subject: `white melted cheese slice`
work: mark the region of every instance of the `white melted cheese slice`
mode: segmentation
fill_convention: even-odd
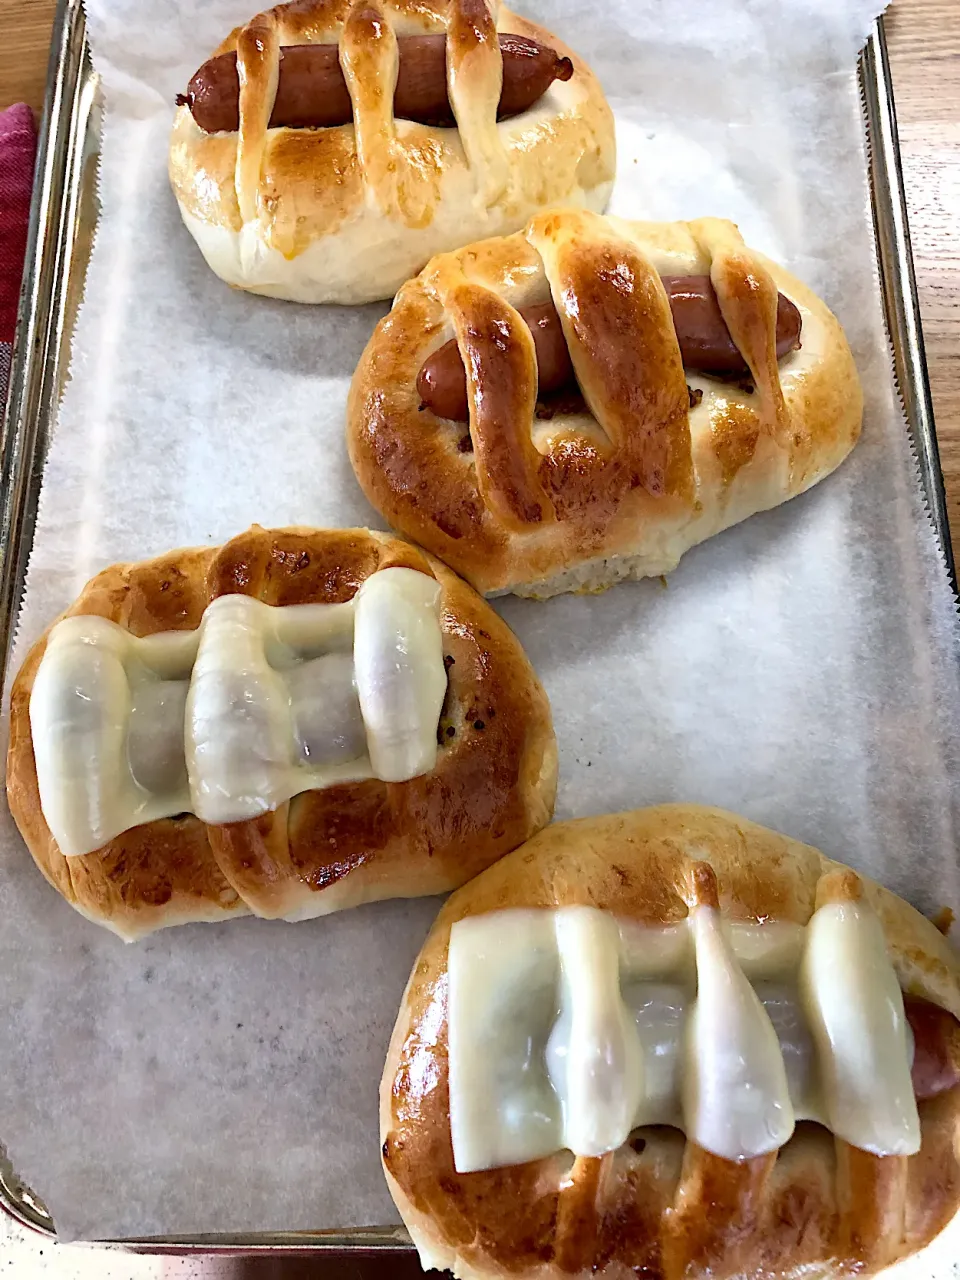
[[[356,615],[354,645],[355,678],[360,708],[365,722],[370,759],[375,775],[386,781],[401,781],[428,772],[435,764],[437,749],[437,726],[447,686],[439,621],[440,583],[414,570],[400,568],[372,574],[362,585],[355,600]]]
[[[630,1130],[644,1090],[643,1049],[631,1014],[620,995],[620,938],[616,918],[592,908],[575,906],[556,912],[555,923],[556,946],[560,962],[560,1012],[546,1044],[546,1057],[551,1084],[560,1099],[565,1146],[582,1155],[597,1156],[619,1145]]]
[[[135,825],[187,811],[212,824],[240,821],[268,811],[301,792],[368,777],[400,782],[428,771],[436,764],[436,729],[446,688],[440,621],[440,586],[433,578],[410,569],[392,567],[370,576],[349,604],[271,607],[241,594],[213,600],[196,631],[163,633],[139,640],[110,620],[82,614],[64,620],[52,629],[31,695],[30,716],[42,810],[60,849],[67,856],[89,853]]]
[[[230,595],[215,599],[205,612],[186,705],[185,749],[193,812],[205,822],[216,824],[248,819],[271,810],[302,791],[371,776],[355,694],[351,691],[352,675],[349,653],[327,652],[296,665],[294,643],[284,633],[299,628],[301,644],[309,643],[311,650],[350,642],[353,615],[349,605],[287,606],[297,611],[293,618],[248,596]],[[300,720],[316,721],[310,710],[319,698],[326,703],[307,747],[299,731]],[[301,701],[306,697],[307,712],[293,701],[298,683]],[[339,684],[339,697],[330,698],[331,687]],[[337,745],[346,746],[338,758]],[[345,669],[337,660],[346,657]]]
[[[459,1171],[500,1167],[544,1156],[564,1146],[560,1100],[551,1087],[543,1051],[556,1015],[555,999],[558,966],[553,913],[539,910],[513,910],[468,918],[455,924],[448,956],[448,1034],[451,1132]]]
[[[843,902],[824,905],[817,910],[810,923],[800,975],[802,997],[822,1068],[822,1084],[827,1122],[833,1132],[852,1145],[877,1154],[911,1155],[920,1148],[920,1123],[911,1078],[909,1045],[902,993],[889,957],[881,925],[874,912],[862,903]]]
[[[31,732],[41,805],[45,819],[64,856],[86,854],[132,826],[188,810],[191,804],[183,753],[183,717],[187,683],[197,646],[197,633],[173,633],[140,641],[109,620],[94,615],[65,618],[53,628],[36,675],[30,701]]]
[[[738,1159],[746,1152],[757,1156],[777,1149],[789,1139],[795,1124],[784,1062],[777,1034],[767,1013],[736,958],[733,947],[722,929],[719,909],[701,904],[690,909],[689,925],[694,941],[697,969],[697,998],[689,1014],[687,1062],[682,1086],[685,1133],[704,1149],[729,1159]]]
[[[679,925],[648,928],[587,906],[549,910],[506,910],[467,918],[454,924],[450,936],[448,1009],[450,1117],[455,1167],[465,1173],[533,1160],[565,1148],[577,1155],[596,1156],[620,1146],[639,1125],[664,1124],[682,1129],[702,1147],[731,1160],[754,1157],[784,1145],[799,1119],[825,1124],[856,1146],[881,1154],[899,1154],[905,1145],[899,1122],[891,1124],[882,1111],[892,1095],[902,1115],[917,1114],[910,1081],[911,1047],[905,1035],[881,1042],[884,1023],[871,1013],[853,1018],[849,1012],[896,1000],[897,982],[877,920],[869,964],[848,962],[835,944],[831,965],[812,975],[809,956],[821,953],[822,907],[806,929],[790,923],[730,924],[709,907],[695,907]],[[836,1128],[833,1085],[856,1062],[861,1100]],[[817,1034],[811,992],[818,1008],[831,1004],[848,1012],[833,1041]],[[842,923],[847,948],[859,949],[859,921]]]

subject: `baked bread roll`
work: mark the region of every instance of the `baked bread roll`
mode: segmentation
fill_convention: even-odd
[[[231,33],[181,96],[172,135],[168,172],[184,221],[212,269],[229,284],[261,294],[304,302],[360,303],[389,297],[434,254],[483,236],[517,231],[534,211],[552,203],[604,208],[615,172],[613,116],[590,69],[550,33],[502,8],[496,0],[428,0],[415,6],[400,0],[299,0],[267,11]]]
[[[458,1278],[646,1275],[651,1280],[868,1274],[927,1245],[954,1215],[960,1198],[960,982],[956,955],[935,927],[904,901],[816,850],[717,809],[671,805],[552,825],[448,899],[413,969],[389,1049],[381,1087],[381,1140],[385,1176],[425,1267],[450,1268]]]
[[[262,529],[256,526],[221,547],[180,550],[147,562],[114,566],[98,574],[33,648],[12,685],[7,790],[11,812],[41,872],[79,912],[130,940],[169,925],[246,915],[301,920],[378,899],[436,894],[461,884],[542,827],[552,813],[558,761],[547,700],[517,640],[491,609],[447,569],[404,542],[365,530]]]
[[[542,598],[566,591],[597,591],[619,580],[669,573],[687,549],[744,518],[800,494],[838,466],[859,437],[863,398],[851,353],[837,319],[813,293],[779,266],[746,247],[732,223],[709,218],[687,223],[641,223],[572,210],[539,213],[520,234],[486,241],[437,258],[401,290],[391,311],[377,327],[355,372],[348,408],[348,444],[354,469],[365,494],[391,524],[442,558],[484,593],[512,592]]]

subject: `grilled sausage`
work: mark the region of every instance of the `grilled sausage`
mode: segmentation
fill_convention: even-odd
[[[271,127],[333,127],[352,121],[352,105],[340,65],[338,45],[332,44],[286,46],[281,49],[277,93],[269,123]],[[447,95],[446,66],[446,35],[398,37],[399,67],[393,107],[396,117],[439,127],[455,127],[456,122]],[[555,79],[569,80],[573,73],[573,62],[540,43],[517,35],[505,34],[498,36],[503,60],[503,82],[497,117],[501,120],[528,110],[545,92]],[[235,51],[209,59],[191,79],[186,95],[177,95],[177,104],[189,107],[197,124],[207,132],[231,131],[239,128],[239,83]]]
[[[716,294],[708,276],[663,277],[670,304],[685,369],[712,375],[746,376],[749,371],[723,320]],[[418,375],[417,388],[422,404],[438,416],[456,421],[468,421],[466,377],[456,340],[452,340],[428,357]],[[520,314],[533,333],[537,356],[539,393],[545,396],[572,383],[574,373],[560,321],[552,302],[521,309]],[[781,294],[778,301],[777,328],[777,359],[799,346],[801,317],[797,307]]]

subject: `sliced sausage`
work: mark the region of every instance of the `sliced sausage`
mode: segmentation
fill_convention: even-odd
[[[269,123],[271,127],[334,127],[352,121],[352,105],[339,62],[339,50],[336,44],[290,45],[281,48],[277,94]],[[439,127],[455,127],[456,122],[447,95],[446,68],[446,35],[398,37],[399,64],[393,111],[397,117]],[[501,120],[525,111],[541,97],[555,79],[570,80],[574,64],[546,46],[518,35],[500,34],[499,40],[503,61],[503,82],[497,117]],[[177,95],[177,104],[189,107],[197,124],[207,132],[231,131],[239,128],[239,81],[235,51],[209,59],[191,79],[186,95]]]
[[[716,294],[708,276],[663,277],[670,304],[684,368],[701,373],[731,377],[748,375],[748,369],[725,324]],[[456,340],[451,340],[428,358],[418,374],[417,389],[423,404],[438,416],[456,421],[468,421],[466,377]],[[537,353],[539,394],[547,395],[573,382],[574,373],[560,320],[551,301],[537,306],[520,309],[520,314],[532,331]],[[801,318],[798,308],[780,293],[777,318],[777,352],[778,360],[800,344]]]

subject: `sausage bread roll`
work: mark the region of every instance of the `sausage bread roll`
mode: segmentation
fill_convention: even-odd
[[[477,238],[516,231],[537,210],[554,203],[604,208],[615,172],[613,116],[590,69],[548,32],[487,0],[297,0],[260,14],[229,36],[179,97],[168,170],[184,221],[213,270],[230,284],[262,294],[304,302],[359,303],[389,297],[432,256]]]
[[[956,954],[934,926],[900,898],[811,848],[718,809],[672,805],[552,825],[448,899],[415,964],[390,1045],[381,1087],[381,1156],[391,1192],[426,1267],[447,1268],[463,1280],[643,1276],[653,1280],[870,1274],[926,1245],[952,1218],[960,1200],[960,975]]]
[[[803,492],[838,466],[859,437],[863,397],[851,353],[838,321],[813,293],[783,269],[746,246],[733,224],[711,218],[685,223],[635,223],[578,210],[553,210],[536,215],[522,232],[439,256],[401,290],[391,310],[375,330],[354,376],[348,408],[348,442],[352,463],[365,494],[393,525],[451,565],[484,593],[512,592],[542,598],[566,591],[598,591],[623,578],[660,575],[673,569],[686,549],[737,522]]]
[[[42,873],[78,911],[129,940],[168,925],[245,915],[302,920],[373,900],[434,894],[458,886],[542,827],[552,812],[558,761],[547,700],[515,637],[486,604],[452,573],[405,543],[370,531],[254,528],[218,548],[180,550],[148,562],[113,566],[99,574],[33,648],[12,686],[7,788],[11,811]]]

